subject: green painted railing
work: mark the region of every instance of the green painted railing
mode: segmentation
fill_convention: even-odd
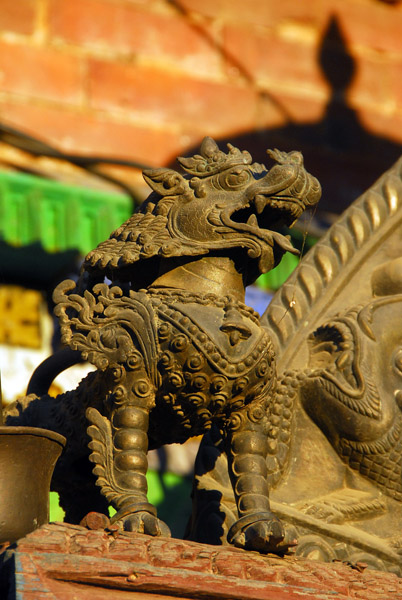
[[[39,241],[47,252],[58,252],[70,249],[76,249],[85,254],[109,236],[110,232],[117,227],[129,217],[132,211],[132,201],[128,196],[72,186],[30,175],[11,172],[0,172],[0,239],[10,245],[23,246]]]

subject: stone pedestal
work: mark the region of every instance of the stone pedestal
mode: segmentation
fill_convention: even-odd
[[[225,600],[296,600],[315,598],[322,600],[344,600],[354,598],[369,600],[402,599],[402,581],[396,575],[365,569],[363,564],[324,563],[293,557],[280,558],[272,555],[262,556],[258,553],[167,538],[154,538],[147,536],[116,531],[91,530],[78,526],[55,523],[41,527],[1,553],[1,584],[0,597],[9,600],[146,600],[192,599]]]

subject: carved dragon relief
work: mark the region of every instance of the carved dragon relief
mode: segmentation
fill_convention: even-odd
[[[244,304],[244,287],[276,265],[286,251],[296,252],[288,238],[278,232],[282,225],[291,225],[307,207],[315,204],[321,195],[318,181],[304,170],[301,153],[268,152],[276,164],[270,169],[252,162],[251,156],[228,144],[228,153],[222,152],[211,138],[205,139],[197,156],[178,159],[185,175],[169,169],[148,170],[143,173],[153,192],[133,216],[86,257],[79,282],[66,281],[59,285],[54,295],[64,343],[98,368],[73,391],[55,399],[33,393],[11,409],[6,423],[45,426],[64,434],[68,440],[66,450],[55,471],[54,488],[59,492],[69,521],[77,522],[90,510],[105,510],[108,502],[118,510],[113,519],[127,530],[167,536],[170,529],[158,519],[155,508],[147,502],[147,450],[171,442],[180,442],[216,427],[229,462],[230,484],[235,498],[237,515],[228,532],[229,543],[263,552],[285,552],[291,543],[276,515],[271,512],[268,494],[267,465],[267,436],[271,436],[268,407],[274,401],[276,386],[275,355],[268,330],[261,327],[258,314]],[[41,389],[34,376],[28,390]],[[93,477],[88,474],[89,459],[93,464]],[[282,422],[284,427],[287,413],[283,411]]]
[[[268,433],[267,477],[271,490],[272,506],[299,539],[298,554],[325,559],[363,560],[373,567],[401,571],[402,482],[402,327],[402,159],[347,210],[308,254],[274,297],[260,322],[269,330],[277,358],[278,385],[275,397],[268,407],[270,426]],[[210,432],[203,442],[197,459],[194,489],[194,510],[189,536],[216,543],[219,528],[222,542],[236,515],[236,509],[228,483],[226,462],[218,432]]]

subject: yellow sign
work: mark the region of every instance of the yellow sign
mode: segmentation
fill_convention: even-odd
[[[31,348],[40,348],[42,343],[41,336],[40,320],[42,297],[40,292],[33,290],[29,290],[21,287],[5,285],[0,287],[0,344],[6,344]]]

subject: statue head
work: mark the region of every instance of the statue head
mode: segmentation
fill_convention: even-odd
[[[220,150],[213,139],[206,137],[201,145],[200,153],[188,158],[177,158],[184,174],[168,168],[150,169],[143,172],[144,179],[152,189],[152,193],[135,214],[86,257],[85,267],[90,270],[102,270],[107,274],[130,273],[130,278],[135,278],[139,260],[152,259],[146,269],[154,270],[156,261],[174,257],[191,257],[217,253],[231,254],[252,264],[248,283],[277,265],[286,250],[297,254],[288,238],[278,231],[284,225],[291,226],[306,208],[317,203],[321,193],[319,182],[304,170],[302,155],[298,152],[267,151],[276,164],[271,169],[253,162],[250,154],[228,144],[228,153]]]

